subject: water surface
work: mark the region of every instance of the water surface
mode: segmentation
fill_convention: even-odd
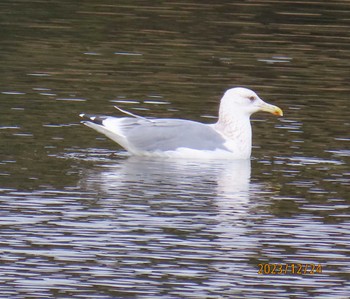
[[[298,3],[267,1],[235,3],[231,1],[202,2],[106,1],[12,1],[1,3],[0,96],[1,105],[0,142],[1,149],[0,172],[0,237],[1,247],[0,292],[4,298],[305,298],[347,298],[350,291],[349,176],[349,87],[350,35],[349,4],[344,1]],[[114,105],[145,116],[182,118],[214,123],[217,113],[218,101],[225,90],[234,86],[245,86],[255,90],[265,100],[281,107],[286,116],[278,119],[263,113],[253,116],[254,143],[252,161],[203,161],[142,159],[127,156],[120,147],[80,124],[78,114],[82,112],[117,114]],[[259,274],[259,264],[312,264],[321,265],[322,273]]]

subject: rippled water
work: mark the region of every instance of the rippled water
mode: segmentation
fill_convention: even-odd
[[[239,3],[220,1],[212,3],[129,1],[25,1],[11,0],[0,3],[1,30],[0,143],[1,149],[0,172],[0,298],[348,298],[350,293],[349,144],[349,89],[350,33],[349,5],[347,1],[317,2],[301,2],[251,1]],[[286,117],[278,119],[264,113],[253,117],[254,136],[252,161],[200,161],[143,159],[127,156],[118,146],[79,124],[78,114],[82,112],[118,114],[113,105],[147,116],[187,118],[207,122],[215,121],[219,99],[225,89],[234,86],[246,86],[256,90],[261,97],[283,109]],[[319,264],[323,273],[259,274],[260,264],[299,264]]]

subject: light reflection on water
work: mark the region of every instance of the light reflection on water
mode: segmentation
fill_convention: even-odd
[[[11,298],[21,298],[29,294],[40,294],[45,297],[55,294],[88,298],[115,298],[140,295],[144,298],[160,297],[215,298],[224,294],[228,297],[266,298],[276,292],[276,287],[280,289],[279,298],[289,298],[291,293],[303,297],[311,296],[320,292],[345,296],[350,289],[346,279],[340,273],[349,273],[348,247],[344,247],[349,237],[346,221],[326,224],[323,216],[317,215],[317,207],[308,211],[306,199],[281,196],[281,191],[261,180],[251,179],[251,161],[216,162],[142,159],[134,157],[117,159],[106,156],[107,152],[95,150],[95,159],[85,152],[86,163],[94,159],[96,166],[89,168],[81,168],[81,178],[75,190],[36,190],[32,192],[4,190],[0,199],[3,210],[0,222],[3,242],[1,290]],[[274,276],[256,274],[260,262],[279,263],[317,263],[323,266],[323,274],[303,276],[292,275]],[[344,207],[330,206],[327,213],[331,214],[335,210],[350,207],[343,202]],[[274,217],[274,213],[289,213],[287,217]],[[85,155],[81,152],[75,159],[83,160]],[[282,201],[290,206],[283,212]]]

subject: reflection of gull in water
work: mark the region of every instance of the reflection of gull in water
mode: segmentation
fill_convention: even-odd
[[[150,185],[156,186],[160,189],[166,188],[170,186],[189,188],[202,188],[210,183],[210,189],[216,184],[217,196],[222,196],[229,197],[235,193],[249,191],[250,167],[250,160],[214,161],[198,161],[181,159],[173,160],[134,157],[130,157],[124,160],[119,160],[119,164],[105,164],[97,168],[93,178],[88,179],[90,183],[99,185],[99,190],[108,193],[112,193],[120,191],[124,186],[131,187],[141,184],[146,188]],[[156,185],[161,180],[164,184]]]
[[[128,241],[140,238],[144,244],[152,244],[151,239],[156,239],[158,255],[171,248],[171,255],[184,255],[193,258],[192,253],[178,251],[186,244],[186,248],[199,248],[207,259],[212,259],[211,252],[220,252],[220,260],[230,261],[230,268],[226,270],[227,263],[222,263],[211,260],[211,267],[226,268],[220,272],[238,273],[242,263],[232,263],[233,260],[244,259],[248,248],[252,249],[256,244],[247,237],[247,218],[250,214],[253,205],[250,201],[250,160],[224,161],[205,161],[167,160],[134,157],[112,163],[108,162],[87,172],[80,182],[81,188],[88,193],[97,192],[99,200],[96,204],[112,212],[113,226],[117,231],[120,227],[125,233],[131,230],[142,233],[142,237],[134,234],[125,236]],[[161,273],[167,273],[172,271],[164,268]],[[216,277],[213,273],[210,277],[215,281]]]
[[[101,196],[114,196],[121,200],[131,198],[140,197],[144,200],[153,199],[160,199],[172,197],[175,201],[188,198],[197,198],[210,199],[219,209],[226,210],[234,209],[236,213],[240,206],[246,205],[249,200],[250,164],[250,160],[214,161],[198,161],[158,159],[134,157],[129,157],[128,159],[122,160],[117,164],[108,163],[96,169],[81,181],[82,187],[99,192]]]

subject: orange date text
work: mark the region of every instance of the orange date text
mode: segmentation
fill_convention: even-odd
[[[280,264],[270,263],[261,263],[259,264],[258,265],[258,274],[263,275],[286,275],[290,274],[295,275],[306,275],[321,274],[322,272],[322,265],[320,264],[306,263],[307,264],[293,263]]]

